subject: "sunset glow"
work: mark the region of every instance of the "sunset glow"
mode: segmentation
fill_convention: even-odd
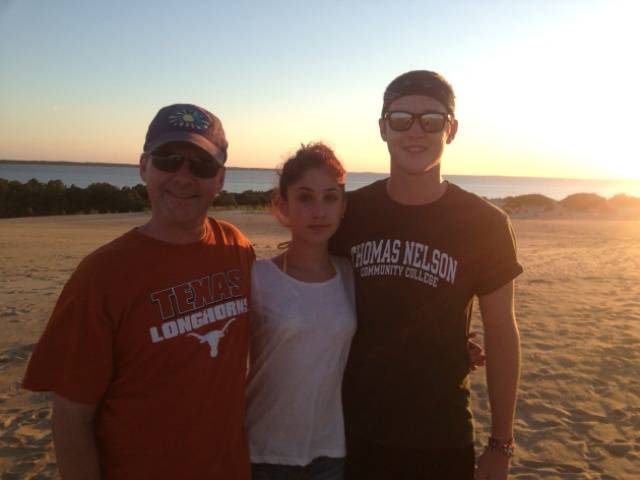
[[[372,2],[271,2],[250,7],[246,4],[155,1],[140,9],[70,0],[60,8],[36,2],[9,2],[0,7],[0,112],[0,159],[137,163],[147,124],[160,107],[177,102],[199,103],[221,117],[230,143],[229,161],[232,166],[272,168],[301,143],[322,139],[333,144],[349,171],[388,171],[388,153],[378,134],[377,124],[384,88],[396,76],[411,69],[431,69],[443,73],[452,83],[457,95],[458,136],[446,153],[442,172],[452,174],[533,176],[571,178],[640,178],[640,160],[636,151],[640,78],[635,59],[640,40],[635,2],[598,0],[558,2],[453,1],[435,8],[427,2],[407,1],[398,4],[404,14],[390,23],[390,4]],[[189,36],[176,32],[175,25],[188,26]]]

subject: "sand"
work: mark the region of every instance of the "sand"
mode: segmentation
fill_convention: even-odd
[[[537,215],[513,217],[513,223],[525,272],[517,281],[516,310],[522,341],[522,374],[516,422],[517,450],[510,469],[513,479],[637,479],[640,471],[640,231],[640,221],[588,215],[569,217]],[[0,220],[0,333],[0,479],[58,479],[50,432],[50,394],[33,394],[19,388],[29,355],[46,322],[61,288],[81,258],[92,250],[146,220],[148,213],[29,218]],[[252,241],[260,258],[274,256],[277,244],[287,238],[287,233],[268,213],[223,211],[214,215],[236,224]],[[479,449],[489,432],[489,414],[483,371],[472,374]],[[481,330],[476,317],[473,329]]]

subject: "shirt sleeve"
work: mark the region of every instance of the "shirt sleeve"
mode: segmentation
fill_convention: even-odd
[[[53,391],[69,400],[79,403],[90,404],[98,403],[104,394],[112,376],[113,370],[113,357],[114,329],[106,311],[99,287],[99,283],[93,280],[96,275],[85,262],[74,272],[62,291],[43,334],[36,346],[29,363],[22,387],[34,391]]]
[[[483,260],[483,265],[476,289],[476,295],[480,297],[495,291],[514,279],[524,271],[517,258],[516,238],[510,221],[506,214],[495,215],[494,220],[488,224],[488,230],[483,237],[485,254]]]

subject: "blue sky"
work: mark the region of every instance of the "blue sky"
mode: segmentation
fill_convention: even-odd
[[[460,132],[445,154],[442,167],[445,174],[508,175],[580,178],[640,178],[640,156],[637,151],[640,72],[636,66],[640,15],[632,0],[432,1],[283,1],[191,1],[0,0],[0,159],[27,159],[137,163],[149,121],[162,106],[182,102],[197,103],[220,116],[230,143],[228,166],[273,168],[301,143],[321,139],[332,143],[349,171],[388,171],[388,153],[378,134],[377,124],[384,88],[395,76],[412,69],[430,69],[444,73],[456,90]]]

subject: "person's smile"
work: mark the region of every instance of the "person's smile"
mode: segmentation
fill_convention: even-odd
[[[321,233],[325,231],[329,228],[330,228],[330,225],[326,224],[313,224],[308,227],[311,231],[318,233]]]

